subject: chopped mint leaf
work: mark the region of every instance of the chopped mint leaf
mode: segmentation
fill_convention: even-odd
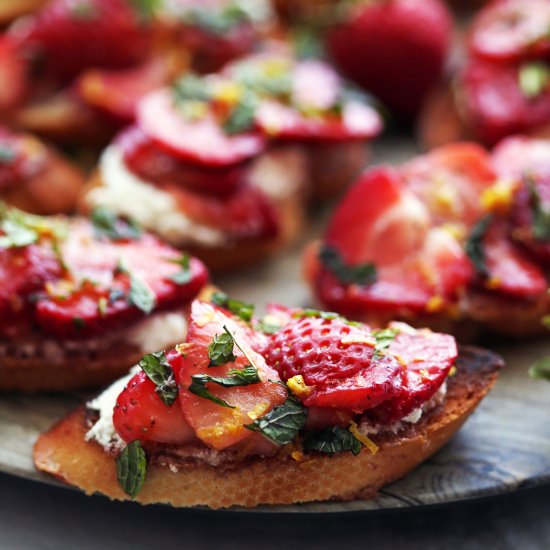
[[[170,406],[174,403],[178,395],[178,388],[174,378],[173,370],[163,351],[150,354],[143,357],[139,363],[139,365],[148,377],[156,386],[155,390],[165,405]]]
[[[170,277],[170,280],[179,285],[184,285],[190,282],[192,278],[192,273],[190,267],[190,255],[183,253],[180,258],[174,260],[170,260],[171,262],[181,266],[181,270]]]
[[[493,219],[491,215],[487,215],[480,220],[473,228],[467,241],[465,244],[465,250],[475,269],[478,274],[486,278],[489,275],[487,265],[486,267],[485,253],[483,241],[487,231]]]
[[[524,64],[519,71],[519,85],[522,93],[526,98],[531,100],[536,98],[542,94],[547,89],[550,82],[550,67],[543,63],[539,62],[531,62],[533,63]]]
[[[346,264],[340,254],[335,248],[325,245],[321,250],[319,256],[321,262],[328,270],[332,272],[341,283],[345,285],[355,284],[362,285],[370,285],[377,281],[377,271],[374,263],[365,263],[354,266],[350,266]]]
[[[298,401],[291,397],[288,397],[285,402],[251,424],[245,426],[246,428],[261,434],[274,443],[281,446],[289,443],[294,440],[299,431],[304,427],[307,419],[307,412],[305,407]]]
[[[116,460],[117,479],[124,492],[134,499],[142,488],[146,477],[147,469],[146,455],[138,439],[128,444],[119,455]]]
[[[245,93],[233,109],[229,116],[223,124],[224,131],[229,135],[233,135],[250,130],[254,125],[256,108],[258,104],[255,95],[250,93]]]
[[[221,334],[216,334],[208,347],[208,355],[210,360],[209,367],[225,365],[226,363],[235,361],[236,357],[233,352],[235,343],[233,336],[227,331]]]
[[[303,446],[305,450],[314,451],[331,455],[341,452],[348,451],[357,456],[361,452],[362,446],[361,442],[347,429],[337,426],[329,427],[319,431],[315,431],[307,433],[303,441]]]
[[[255,307],[251,304],[233,299],[223,292],[215,292],[212,297],[211,300],[214,305],[227,309],[232,313],[236,315],[244,321],[246,322],[250,322],[253,316]]]
[[[107,238],[114,241],[123,240],[138,240],[142,232],[140,226],[132,220],[127,220],[118,216],[113,212],[103,207],[96,207],[91,214],[91,219],[96,237],[101,238]]]
[[[531,197],[533,222],[532,221],[533,236],[538,240],[546,241],[550,240],[550,209],[544,205],[535,181],[529,178],[527,180]]]
[[[395,328],[388,328],[382,329],[373,330],[373,335],[375,338],[374,358],[377,358],[381,356],[385,350],[387,350],[390,346],[399,332],[399,330]]]
[[[117,273],[128,274],[130,281],[130,287],[129,294],[126,296],[129,303],[147,314],[151,313],[157,304],[156,295],[147,283],[140,277],[131,271],[124,261],[120,258],[115,269],[115,274]]]

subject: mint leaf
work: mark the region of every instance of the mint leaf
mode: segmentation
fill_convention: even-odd
[[[493,219],[492,215],[488,215],[483,218],[474,226],[466,243],[465,244],[465,251],[472,263],[477,273],[485,278],[489,275],[487,265],[486,267],[485,253],[483,241],[487,231]]]
[[[319,431],[310,432],[304,437],[303,444],[304,449],[310,451],[315,451],[331,455],[341,452],[348,451],[357,456],[361,452],[362,446],[361,442],[347,429],[337,426],[333,426]]]
[[[257,432],[261,434],[274,443],[281,446],[291,442],[305,425],[307,418],[306,408],[298,401],[290,397],[280,406],[275,408],[266,415],[256,420],[251,424],[244,426],[248,429]]]
[[[245,93],[233,109],[223,125],[224,131],[229,135],[233,135],[244,132],[251,129],[254,125],[255,119],[255,115],[258,104],[255,95],[249,93]]]
[[[140,226],[132,220],[127,220],[118,216],[111,211],[103,207],[96,207],[91,214],[91,220],[96,237],[101,238],[107,238],[112,241],[127,240],[138,240],[142,233]]]
[[[530,377],[537,379],[542,379],[550,381],[550,357],[546,357],[541,359],[537,361],[530,367],[528,372]]]
[[[377,281],[377,273],[375,265],[371,262],[354,266],[350,266],[346,264],[340,254],[335,248],[325,245],[321,250],[319,256],[321,262],[329,271],[333,273],[340,282],[345,285],[355,284],[362,285],[370,285]]]
[[[522,93],[527,99],[535,99],[546,90],[550,82],[550,67],[543,63],[539,62],[531,62],[533,63],[523,64],[519,71],[519,86]]]
[[[151,313],[157,304],[156,295],[146,282],[139,276],[132,272],[124,260],[120,259],[115,269],[115,274],[117,273],[128,274],[130,281],[130,288],[129,293],[126,297],[129,303],[147,314]]]
[[[210,360],[209,367],[225,365],[226,363],[235,361],[236,357],[233,352],[235,342],[233,336],[227,331],[221,334],[216,334],[208,347],[208,355]]]
[[[230,370],[227,377],[216,377],[203,374],[192,375],[192,382],[188,389],[191,393],[207,399],[221,406],[229,408],[236,408],[230,405],[225,401],[212,394],[206,387],[206,383],[214,383],[222,387],[229,388],[227,387],[245,386],[262,382],[258,370],[252,366],[248,365],[242,369],[234,369]]]
[[[139,365],[148,377],[156,386],[155,390],[165,405],[170,406],[174,403],[178,395],[178,388],[174,378],[173,370],[170,364],[167,360],[164,351],[153,353],[145,356],[140,360]]]
[[[184,285],[190,282],[192,278],[192,273],[190,267],[190,255],[183,253],[179,259],[169,261],[181,266],[181,270],[170,277],[170,280],[179,285]]]
[[[135,440],[128,444],[116,459],[117,479],[124,492],[129,495],[132,499],[135,498],[142,488],[145,480],[147,467],[146,456],[139,440]]]
[[[191,73],[182,77],[175,82],[172,88],[172,90],[175,100],[179,102],[194,101],[192,102],[201,101],[206,102],[210,100],[210,91],[208,83],[205,79],[195,74]]]
[[[316,317],[321,318],[327,320],[331,320],[341,318],[339,314],[331,312],[327,312],[311,309],[304,309],[293,314],[293,318],[309,318]]]
[[[228,295],[222,292],[217,292],[212,295],[211,302],[215,305],[227,309],[232,313],[236,315],[244,321],[246,322],[250,322],[254,313],[255,306],[252,304],[230,298]]]
[[[529,189],[531,198],[533,222],[532,223],[533,235],[537,240],[550,241],[550,209],[546,208],[542,200],[535,181],[531,178],[527,178],[527,182]]]

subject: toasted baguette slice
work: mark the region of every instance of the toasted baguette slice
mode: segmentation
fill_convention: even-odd
[[[366,448],[357,456],[345,452],[331,457],[314,453],[306,456],[304,461],[295,461],[292,457],[259,458],[249,459],[236,467],[226,468],[197,464],[185,467],[174,473],[167,466],[149,465],[146,483],[136,499],[142,504],[165,503],[180,507],[204,505],[213,508],[236,506],[252,507],[262,504],[284,504],[335,499],[348,500],[359,498],[373,498],[381,487],[404,476],[447,443],[495,383],[502,360],[493,353],[475,348],[462,348],[457,363],[457,374],[448,380],[448,391],[444,403],[421,418],[419,422],[396,434],[373,437],[380,450],[374,455]],[[115,459],[96,443],[84,441],[87,429],[86,411],[83,406],[72,413],[39,438],[34,447],[34,460],[37,468],[81,489],[88,494],[101,493],[113,499],[125,500],[129,498],[120,488],[116,477]]]
[[[0,3],[0,25],[3,26],[8,24],[15,19],[19,17],[40,9],[48,0],[3,0]]]

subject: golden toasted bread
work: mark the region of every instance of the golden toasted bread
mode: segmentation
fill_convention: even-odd
[[[49,0],[2,0],[0,3],[0,26],[6,25],[18,17],[31,13],[41,8]]]
[[[419,422],[397,433],[371,436],[380,449],[374,455],[365,447],[357,457],[347,452],[330,457],[316,453],[308,454],[298,461],[286,455],[269,458],[257,457],[229,467],[215,467],[202,463],[191,464],[174,472],[167,466],[149,464],[146,482],[136,500],[142,504],[165,503],[181,507],[205,505],[214,508],[237,506],[253,507],[262,504],[287,504],[323,500],[349,500],[359,498],[373,498],[381,487],[404,476],[448,442],[495,383],[502,361],[497,355],[480,349],[467,347],[460,350],[456,375],[448,380],[448,390],[444,403],[424,415]],[[89,494],[100,493],[114,499],[129,499],[118,485],[114,458],[95,442],[84,440],[88,429],[86,409],[82,407],[72,413],[39,438],[34,448],[34,459],[37,468],[79,488]]]

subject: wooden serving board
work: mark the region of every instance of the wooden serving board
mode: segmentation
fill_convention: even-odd
[[[550,356],[550,337],[544,340],[520,344],[493,341],[492,347],[504,356],[507,363],[495,388],[450,444],[404,479],[384,489],[375,501],[334,502],[281,507],[263,507],[254,511],[277,512],[336,512],[400,508],[412,506],[439,504],[496,494],[550,482],[550,383],[530,379],[527,374],[528,365],[543,356]],[[83,393],[41,396],[0,396],[0,471],[47,483],[58,483],[51,478],[35,471],[31,457],[32,445],[38,435],[89,395]],[[220,278],[215,282],[232,296],[256,303],[261,310],[268,302],[278,302],[289,305],[302,306],[310,304],[310,295],[300,275],[300,252],[304,243],[320,234],[326,213],[320,212],[295,247],[284,255],[244,273]],[[405,139],[380,144],[376,149],[374,159],[378,162],[389,159],[393,162],[400,162],[415,153],[414,145]]]

